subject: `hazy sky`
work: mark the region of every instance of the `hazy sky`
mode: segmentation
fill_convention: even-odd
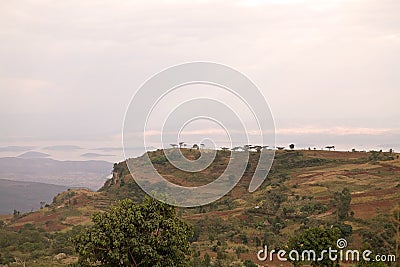
[[[379,147],[400,149],[400,4],[399,0],[325,0],[205,1],[36,1],[0,1],[0,145],[81,144],[91,147],[121,146],[122,125],[125,111],[133,94],[142,83],[152,75],[169,66],[196,60],[217,62],[233,67],[250,77],[262,91],[270,104],[277,128],[277,143],[285,145],[292,141],[300,147],[334,145],[349,150],[352,146],[366,149]]]

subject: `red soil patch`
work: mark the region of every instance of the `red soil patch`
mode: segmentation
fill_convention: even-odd
[[[7,222],[8,221],[12,219],[13,217],[13,215],[5,214],[7,215],[0,215],[0,220]]]
[[[371,218],[378,214],[379,213],[387,213],[395,206],[396,202],[396,201],[392,199],[390,200],[383,200],[371,201],[367,203],[363,203],[351,205],[351,210],[354,211],[355,215],[356,218],[367,219]]]

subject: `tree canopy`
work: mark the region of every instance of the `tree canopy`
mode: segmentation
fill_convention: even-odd
[[[80,257],[79,262],[83,265],[91,264],[99,266],[121,266],[186,266],[189,252],[189,245],[188,238],[192,236],[192,227],[176,216],[176,212],[174,207],[163,203],[146,196],[141,204],[137,204],[129,199],[119,201],[117,205],[113,207],[107,212],[94,214],[93,221],[94,225],[84,230],[72,240],[75,245],[76,250]]]
[[[336,227],[331,228],[313,227],[315,228],[310,228],[304,231],[302,234],[291,237],[288,244],[289,249],[298,251],[301,255],[301,251],[312,250],[316,252],[317,257],[320,257],[322,251],[326,250],[330,247],[334,249],[336,248],[336,243],[340,235],[340,230]],[[323,260],[317,261],[312,261],[311,264],[313,266],[328,266],[330,267],[337,266],[337,262],[331,261],[328,256],[328,254],[324,254]],[[296,266],[300,266],[302,262],[299,260],[292,263]]]
[[[335,192],[334,195],[335,206],[337,207],[336,216],[337,214],[337,222],[345,220],[348,218],[350,210],[350,205],[352,197],[348,188],[344,188],[341,192]]]

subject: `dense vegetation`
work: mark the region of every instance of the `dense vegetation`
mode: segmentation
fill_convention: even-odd
[[[105,266],[150,266],[166,267],[181,266],[187,266],[187,257],[189,253],[189,244],[188,240],[192,235],[191,227],[185,222],[176,216],[175,208],[149,197],[145,197],[142,204],[137,204],[128,199],[118,202],[118,206],[112,207],[109,212],[95,214],[93,218],[94,224],[83,231],[73,238],[73,242],[79,255],[79,265],[85,266],[89,264]]]
[[[48,262],[50,266],[58,263],[58,261],[53,261],[55,255],[62,253],[70,255],[74,255],[74,247],[70,240],[73,236],[74,238],[84,228],[80,226],[74,227],[70,230],[65,232],[48,232],[41,228],[38,228],[31,224],[26,224],[18,230],[7,229],[3,227],[0,231],[0,264],[9,264],[16,261],[21,263],[32,262],[39,260],[44,263]]]

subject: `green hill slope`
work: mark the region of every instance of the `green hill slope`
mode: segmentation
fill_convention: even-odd
[[[290,237],[310,227],[322,226],[327,227],[339,227],[349,243],[349,248],[360,248],[371,247],[375,253],[395,254],[398,222],[392,219],[400,204],[400,161],[398,154],[379,152],[298,151],[277,151],[275,160],[267,179],[259,189],[252,194],[247,191],[248,185],[257,164],[259,153],[251,152],[248,168],[236,187],[220,200],[202,207],[179,209],[179,215],[194,225],[195,235],[192,241],[192,247],[195,252],[192,262],[201,262],[207,253],[211,257],[211,261],[225,266],[250,260],[259,264],[266,264],[257,260],[256,253],[265,244],[272,248],[283,248]],[[140,202],[144,194],[129,173],[125,161],[114,165],[113,176],[97,193],[84,190],[71,190],[58,195],[50,206],[40,211],[13,218],[7,222],[8,229],[20,229],[28,222],[51,233],[69,230],[75,225],[85,225],[90,223],[90,216],[96,211],[106,210],[116,199],[131,198]],[[216,179],[225,168],[229,160],[230,153],[226,151],[218,151],[216,159],[207,169],[198,173],[187,173],[176,169],[167,160],[163,160],[163,150],[148,153],[159,172],[174,183],[189,186],[204,184]],[[182,153],[188,158],[195,158],[198,150],[182,149]],[[346,196],[346,191],[350,193],[351,199],[350,206],[345,208]],[[269,263],[268,266],[281,266],[281,262]]]

